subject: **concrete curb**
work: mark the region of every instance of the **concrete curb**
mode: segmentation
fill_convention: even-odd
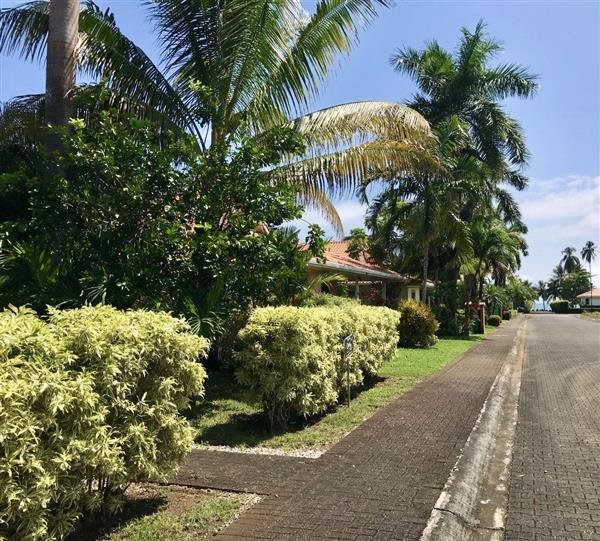
[[[508,485],[515,430],[518,416],[518,403],[520,390],[522,365],[525,352],[525,333],[528,317],[525,317],[518,329],[511,349],[491,388],[472,431],[439,497],[420,541],[501,541],[504,537],[508,499]]]

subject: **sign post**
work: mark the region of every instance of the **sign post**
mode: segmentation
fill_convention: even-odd
[[[347,335],[343,340],[343,350],[342,354],[343,356],[343,360],[346,364],[347,378],[347,406],[350,407],[351,392],[350,389],[350,368],[349,357],[353,351],[353,347],[354,343],[353,335]]]

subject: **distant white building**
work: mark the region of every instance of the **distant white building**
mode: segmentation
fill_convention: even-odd
[[[594,288],[577,296],[579,304],[582,308],[591,307],[596,307],[600,308],[600,288]]]

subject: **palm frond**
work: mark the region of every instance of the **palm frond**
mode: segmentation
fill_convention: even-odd
[[[289,125],[305,137],[311,146],[332,148],[375,139],[383,139],[395,141],[409,141],[433,148],[434,140],[428,123],[420,114],[406,106],[392,102],[376,101],[362,101],[343,104],[316,111],[297,118]]]
[[[302,183],[297,186],[296,198],[299,205],[308,209],[313,209],[320,213],[323,218],[332,226],[335,232],[340,238],[344,236],[344,227],[342,221],[334,204],[326,193],[314,186],[308,185]]]
[[[411,143],[386,140],[367,142],[337,151],[311,156],[285,164],[275,169],[271,173],[275,178],[284,179],[293,184],[304,184],[329,193],[334,196],[341,197],[351,194],[364,182],[381,178],[395,178],[407,172],[430,170],[440,170],[440,165],[430,154],[412,146]]]
[[[49,3],[44,0],[25,3],[17,7],[0,9],[0,53],[7,54],[17,54],[25,60],[43,62],[45,58],[48,28]]]
[[[357,40],[359,27],[367,24],[376,16],[376,7],[389,5],[389,0],[319,0],[315,12],[297,33],[285,54],[280,59],[277,66],[263,82],[263,87],[255,96],[248,108],[249,114],[254,118],[261,129],[271,126],[271,113],[273,109],[291,116],[304,110],[318,93],[320,84],[328,75],[333,64],[340,56],[348,53]]]

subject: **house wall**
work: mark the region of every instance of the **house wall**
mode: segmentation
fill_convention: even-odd
[[[400,292],[400,299],[411,299],[420,302],[420,286],[402,286]]]
[[[581,297],[578,299],[580,306],[584,308],[587,306],[600,307],[600,297],[598,296],[592,296],[590,297]]]

